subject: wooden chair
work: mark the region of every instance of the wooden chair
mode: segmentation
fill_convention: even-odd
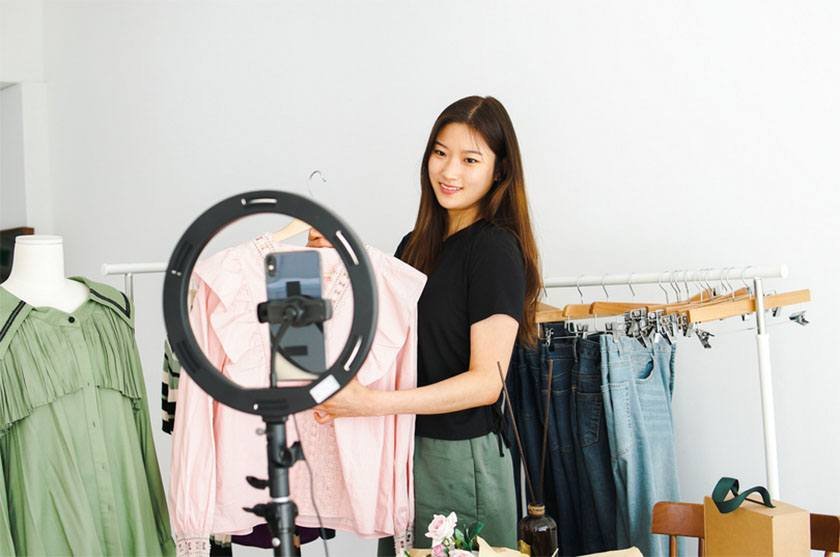
[[[677,557],[677,537],[689,537],[698,538],[698,557],[704,557],[704,508],[702,504],[671,502],[657,502],[653,510],[653,518],[651,532],[669,536],[670,556]],[[840,552],[840,516],[816,514],[810,514],[811,536],[811,549],[824,552],[825,557],[831,557],[834,552]]]
[[[685,537],[698,538],[698,557],[703,557],[705,551],[704,544],[704,508],[702,504],[674,502],[659,502],[654,505],[651,532],[657,534],[668,535],[670,548],[669,553],[670,557],[677,557],[677,537]]]
[[[834,552],[840,552],[840,516],[816,514],[810,514],[811,536],[811,549],[824,551],[825,557],[831,557]]]

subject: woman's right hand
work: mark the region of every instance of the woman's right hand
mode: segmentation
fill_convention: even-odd
[[[375,400],[376,392],[363,386],[354,378],[345,387],[332,397],[314,409],[314,415],[317,422],[321,424],[326,424],[336,418],[370,416],[378,415]]]

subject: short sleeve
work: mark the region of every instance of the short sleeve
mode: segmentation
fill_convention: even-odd
[[[395,257],[402,260],[402,255],[404,252],[409,240],[411,236],[411,233],[407,233],[402,239],[395,251],[394,256]]]
[[[523,312],[526,282],[523,257],[518,242],[512,233],[504,229],[493,226],[485,229],[477,236],[469,257],[467,272],[468,281],[468,318],[471,325],[495,314],[503,314],[511,316],[521,323]]]

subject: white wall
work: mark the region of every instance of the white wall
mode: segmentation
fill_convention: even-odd
[[[5,229],[22,226],[33,227],[37,233],[51,233],[53,229],[53,190],[49,178],[50,169],[48,147],[47,90],[44,82],[26,81],[9,85],[0,90],[0,228]]]
[[[42,0],[3,0],[0,4],[0,229],[23,226],[34,227],[37,233],[52,233],[52,189],[49,180],[49,160],[47,148],[48,125],[46,107],[46,90],[43,80],[44,17]]]
[[[0,5],[0,81],[9,83],[42,79],[43,69],[43,0],[1,0]]]
[[[468,94],[493,94],[506,104],[518,131],[546,275],[640,271],[783,262],[791,266],[790,278],[770,285],[781,290],[812,288],[811,326],[774,326],[772,348],[783,498],[813,511],[840,513],[838,477],[840,398],[834,319],[840,310],[837,292],[840,176],[836,161],[840,122],[836,99],[840,81],[840,4],[826,0],[804,4],[785,2],[492,2],[314,2],[260,3],[76,2],[64,0],[45,3],[45,70],[48,89],[50,166],[56,231],[65,237],[69,271],[98,278],[100,263],[165,260],[181,232],[199,212],[223,197],[252,188],[275,187],[303,192],[309,172],[320,168],[330,181],[315,194],[344,217],[367,242],[390,251],[413,223],[418,195],[418,166],[426,136],[437,114],[450,102]],[[765,483],[755,348],[751,332],[717,336],[710,351],[691,338],[680,345],[675,411],[683,500],[700,501],[721,475],[734,475],[749,485]],[[138,336],[151,394],[158,393],[163,329],[160,302],[161,278],[138,279]],[[339,553],[356,555],[372,548],[345,536]],[[164,469],[168,462],[169,440],[161,434],[156,439]],[[576,291],[551,294],[556,305],[577,299]],[[615,288],[613,298],[630,292]]]
[[[22,226],[26,223],[26,196],[24,174],[23,141],[22,94],[22,87],[18,84],[0,88],[0,230]]]

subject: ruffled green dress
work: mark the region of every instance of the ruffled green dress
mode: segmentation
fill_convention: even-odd
[[[168,512],[153,440],[144,381],[134,336],[134,310],[126,297],[114,287],[75,277],[91,289],[89,299],[75,312],[32,307],[0,287],[0,555],[175,555]]]

